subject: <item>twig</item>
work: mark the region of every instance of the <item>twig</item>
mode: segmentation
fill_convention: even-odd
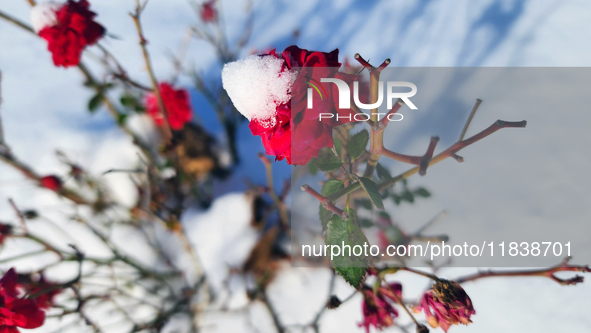
[[[260,153],[257,155],[264,165],[266,170],[267,182],[267,189],[268,193],[277,207],[279,211],[281,219],[281,222],[286,231],[289,227],[289,218],[287,210],[285,205],[276,193],[274,189],[273,181],[273,177],[272,164],[264,154]]]
[[[473,118],[479,107],[482,102],[482,100],[480,99],[476,99],[475,105],[474,105],[472,110],[466,122],[458,140],[458,141],[462,141],[463,140],[466,133]]]
[[[11,206],[15,212],[22,226],[25,233],[28,233],[28,229],[26,223],[26,221],[22,213],[18,208],[11,197],[8,200]]]
[[[326,197],[323,196],[306,184],[305,184],[301,186],[302,191],[304,191],[310,194],[317,199],[321,203],[323,207],[331,211],[339,216],[344,219],[348,219],[349,217],[347,213],[335,206],[331,200]]]
[[[147,2],[143,6],[136,0],[136,13],[130,14],[135,24],[139,39],[139,43],[141,47],[146,67],[153,87],[153,91],[156,96],[159,108],[163,115],[163,125],[161,129],[164,141],[168,144],[172,138],[172,133],[168,121],[168,113],[160,91],[158,85],[152,66],[147,48],[147,41],[144,36],[140,20],[140,16]]]
[[[40,250],[22,254],[0,260],[0,264],[1,264],[18,260],[25,258],[42,254],[46,253],[46,250],[44,249],[42,250]]]
[[[446,150],[432,158],[428,165],[431,166],[449,157],[457,157],[456,153],[466,147],[486,137],[503,128],[524,128],[526,125],[526,121],[512,122],[498,120],[486,129],[471,137],[460,142],[457,142]],[[405,179],[419,172],[419,167],[417,166],[397,176],[378,184],[378,188],[380,191],[385,189],[404,179]],[[360,183],[356,182],[343,189],[338,191],[326,198],[333,202],[340,198],[361,188]],[[364,195],[362,192],[360,196]]]
[[[0,160],[1,160],[17,169],[22,173],[28,178],[36,182],[41,187],[41,181],[39,176],[31,169],[26,165],[15,158],[12,154],[7,151],[0,150]],[[58,194],[62,196],[79,205],[91,205],[91,203],[79,195],[74,191],[63,186]]]
[[[482,278],[497,277],[529,277],[536,276],[549,278],[562,285],[574,285],[583,282],[584,278],[578,275],[568,279],[561,279],[554,275],[556,272],[582,272],[587,273],[591,272],[591,268],[588,266],[569,265],[568,263],[572,257],[567,257],[558,265],[550,268],[544,269],[524,271],[491,271],[493,270],[479,272],[472,275],[454,280],[459,283],[464,283],[470,281],[474,281]]]
[[[4,133],[3,131],[2,118],[0,113],[0,149],[6,149],[6,148],[4,144]],[[2,96],[2,74],[0,71],[0,109],[1,111],[2,101],[3,103]]]
[[[276,311],[269,300],[267,296],[266,291],[262,290],[260,297],[261,301],[265,304],[268,310],[271,315],[276,328],[278,333],[283,333],[285,332],[285,328],[282,324],[280,320]]]

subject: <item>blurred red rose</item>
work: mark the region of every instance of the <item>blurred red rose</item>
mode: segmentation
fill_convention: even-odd
[[[32,329],[40,327],[44,323],[45,317],[45,313],[40,310],[34,300],[19,298],[17,288],[17,274],[12,267],[0,280],[0,332],[5,333],[19,333],[18,328]]]
[[[45,176],[40,179],[40,183],[42,187],[58,192],[59,192],[62,186],[62,182],[60,178],[56,176],[52,175],[48,175],[50,176]]]
[[[211,22],[215,22],[217,19],[217,12],[215,8],[215,0],[211,0],[204,3],[201,8],[201,13],[200,13],[202,21],[207,23]]]
[[[56,66],[61,66],[66,67],[75,66],[79,64],[82,52],[87,46],[95,44],[105,33],[105,28],[93,20],[96,14],[89,10],[90,5],[87,0],[81,0],[77,2],[69,0],[64,5],[58,6],[54,3],[45,3],[35,6],[31,14],[34,27],[38,34],[48,42],[48,49],[52,54],[53,61]]]
[[[168,122],[172,130],[179,130],[183,129],[184,125],[192,119],[193,114],[188,91],[184,89],[175,89],[167,83],[160,83],[158,87],[168,115]],[[163,113],[160,109],[156,95],[153,93],[149,93],[146,97],[145,101],[148,114],[152,117],[158,126],[162,126],[164,123],[164,118]]]

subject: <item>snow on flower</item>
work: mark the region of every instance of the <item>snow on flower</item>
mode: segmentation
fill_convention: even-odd
[[[336,101],[338,94],[335,87],[323,86],[327,97],[314,96],[314,107],[308,109],[305,102],[308,80],[320,81],[322,77],[334,77],[351,83],[357,76],[338,72],[341,65],[338,61],[338,50],[327,53],[302,49],[294,45],[287,48],[279,55],[273,50],[267,54],[255,55],[233,63],[226,64],[222,73],[223,84],[236,109],[250,120],[249,127],[253,135],[260,135],[267,154],[275,156],[277,160],[287,159],[288,164],[305,165],[314,157],[318,155],[321,148],[333,146],[332,128],[339,125],[352,121],[352,109],[336,109]],[[330,113],[339,115],[323,121],[318,118],[321,113]]]
[[[267,128],[274,126],[276,123],[277,107],[289,101],[291,97],[290,92],[291,77],[290,73],[284,66],[284,60],[275,56],[269,55],[253,55],[241,60],[226,64],[223,69],[222,74],[223,87],[227,92],[237,110],[241,113],[250,121],[257,120]]]
[[[19,332],[18,328],[32,329],[42,326],[45,320],[45,314],[32,299],[20,298],[17,288],[17,273],[12,267],[0,280],[0,332],[12,333]]]
[[[89,10],[90,5],[87,0],[82,0],[78,1],[68,0],[66,3],[48,2],[37,4],[31,11],[31,19],[34,30],[37,34],[48,42],[48,49],[52,54],[52,58],[55,65],[65,67],[75,66],[79,64],[82,52],[87,46],[93,45],[105,34],[105,28],[101,25],[94,21],[95,13]]]
[[[48,2],[40,3],[33,7],[30,14],[31,18],[32,25],[35,33],[38,33],[45,28],[57,25],[58,23],[56,12],[64,5],[57,2],[50,1]]]

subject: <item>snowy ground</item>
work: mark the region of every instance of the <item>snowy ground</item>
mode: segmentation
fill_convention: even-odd
[[[591,48],[586,35],[591,14],[591,4],[587,1],[348,1],[261,1],[254,1],[255,29],[248,49],[283,48],[294,43],[301,47],[328,51],[338,47],[342,57],[359,53],[376,63],[389,56],[395,66],[591,66]],[[18,156],[42,173],[66,174],[53,155],[58,147],[97,174],[113,167],[127,167],[135,163],[136,156],[130,141],[116,129],[105,111],[89,116],[85,110],[90,93],[81,87],[81,77],[77,71],[54,68],[42,41],[0,20],[0,69],[3,74],[3,104],[1,112],[6,139]],[[471,326],[452,328],[453,332],[585,332],[591,327],[588,311],[591,287],[589,283],[572,287],[563,287],[544,279],[495,279],[465,285],[478,311]],[[435,193],[428,202],[395,213],[400,220],[426,220],[443,208],[451,211],[454,219],[467,220],[481,216],[481,206],[466,201],[466,193],[476,193],[480,202],[497,200],[501,190],[496,180],[461,170],[467,167],[445,162],[430,171],[431,179],[420,180]],[[271,296],[285,324],[309,322],[324,300],[329,277],[328,270],[286,268],[271,287]],[[167,78],[173,70],[165,52],[178,49],[186,28],[194,19],[185,0],[151,0],[145,15],[145,28],[158,77]],[[134,77],[147,82],[131,20],[128,15],[134,1],[102,0],[91,3],[100,19],[117,38],[106,43]],[[14,218],[6,199],[11,196],[22,207],[35,207],[59,219],[64,204],[50,194],[39,191],[10,168],[0,164],[0,220],[10,220]],[[553,133],[552,146],[527,152],[533,160],[555,151],[588,166],[588,141],[567,139],[569,124],[564,122],[557,133],[551,123],[540,116],[536,133]],[[354,331],[361,316],[359,299],[353,299],[337,310],[327,312],[321,324],[324,332]],[[245,126],[239,131],[241,155],[245,157],[242,173],[262,183],[264,175],[255,153],[263,150],[258,138],[252,137]],[[525,153],[518,148],[500,149],[512,144],[507,133],[494,134],[498,141],[486,141],[480,149],[488,149],[502,167],[511,168],[504,161],[524,160]],[[557,177],[532,191],[555,189],[571,193],[590,181],[582,168],[577,168],[565,178]],[[238,313],[208,318],[207,332],[251,331],[245,317]],[[190,48],[188,62],[196,64],[213,78],[220,73],[212,54],[203,44],[195,43]],[[228,35],[235,38],[243,25],[245,1],[223,1]],[[124,202],[133,203],[134,190],[125,176],[111,175],[105,178]],[[185,222],[199,230],[199,224],[217,220],[236,221],[238,217],[219,210],[193,216]],[[0,9],[24,20],[29,16],[26,1],[0,0]],[[274,332],[270,320],[262,306],[251,310],[251,322],[262,332]],[[583,212],[589,193],[583,189],[577,202],[549,208],[558,219],[560,210]],[[405,298],[418,295],[428,282],[400,274],[405,286]],[[212,119],[202,98],[193,95],[197,113],[214,129],[220,126]],[[532,197],[520,194],[527,190],[503,184],[503,188],[527,206],[536,205]],[[581,134],[589,124],[589,115],[573,114],[570,120]],[[482,128],[503,115],[490,114],[475,119],[472,128]],[[289,174],[289,168],[283,162],[275,164],[279,185]],[[484,165],[490,162],[467,150],[465,163]],[[542,177],[563,170],[551,164],[535,171]],[[445,270],[445,276],[452,277],[474,270],[467,268]],[[336,290],[339,297],[346,297],[352,290],[340,282]],[[243,190],[243,183],[224,184],[224,192]],[[425,141],[409,142],[409,151],[422,150]],[[9,242],[2,253],[7,256],[19,246]],[[240,200],[232,194],[223,199],[239,204]],[[292,37],[295,29],[300,29],[299,40]],[[231,241],[220,240],[217,250]],[[527,141],[532,148],[535,137]],[[436,177],[452,173],[453,177]]]

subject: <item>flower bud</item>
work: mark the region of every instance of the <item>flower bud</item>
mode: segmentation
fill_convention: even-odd
[[[40,179],[40,185],[45,188],[49,189],[53,191],[58,192],[61,190],[62,186],[62,182],[60,178],[54,175],[48,175],[50,176],[45,176]]]

